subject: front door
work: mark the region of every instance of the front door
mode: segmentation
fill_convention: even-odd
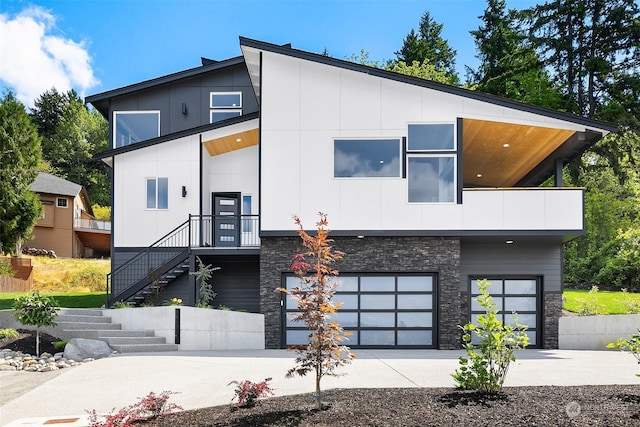
[[[215,247],[240,247],[240,209],[239,205],[240,197],[240,193],[213,193],[213,210],[214,214],[213,221],[213,230]]]

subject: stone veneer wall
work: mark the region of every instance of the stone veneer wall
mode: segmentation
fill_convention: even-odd
[[[333,245],[335,249],[345,252],[345,258],[335,265],[343,273],[385,272],[394,273],[404,272],[417,273],[421,272],[438,273],[438,304],[437,308],[438,328],[438,349],[460,349],[460,334],[458,326],[461,318],[460,287],[460,242],[458,238],[438,237],[367,237],[360,239],[353,237],[333,237],[335,241]],[[260,288],[261,311],[265,316],[265,348],[282,348],[282,327],[281,294],[274,289],[282,285],[282,274],[289,272],[290,257],[300,246],[300,239],[296,237],[261,237],[260,273]]]
[[[558,339],[559,335],[559,319],[562,315],[562,293],[543,293],[543,314],[544,318],[543,331],[544,336],[543,341],[543,348],[548,349],[557,349],[559,345]]]

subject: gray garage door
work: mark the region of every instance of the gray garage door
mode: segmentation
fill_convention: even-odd
[[[539,338],[540,308],[540,280],[536,278],[515,278],[491,277],[487,279],[490,283],[488,291],[496,305],[496,309],[500,320],[507,324],[514,325],[514,312],[517,313],[517,322],[528,327],[527,331],[530,347],[538,347]],[[471,308],[471,321],[477,324],[477,316],[485,312],[475,299],[479,294],[476,278],[470,282]]]
[[[363,274],[357,275],[341,274],[338,279],[340,284],[334,300],[343,303],[335,317],[344,329],[352,333],[345,345],[355,348],[436,348],[436,283],[434,274]],[[289,313],[294,313],[296,309],[295,302],[287,297],[284,302],[285,324],[284,345],[305,344],[308,340],[308,333],[303,324],[292,322]],[[301,284],[296,276],[286,276],[285,280],[288,290]]]

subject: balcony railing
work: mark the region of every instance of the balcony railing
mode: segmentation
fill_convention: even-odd
[[[79,218],[75,218],[74,225],[75,229],[81,229],[97,231],[111,231],[111,222],[109,221],[96,220],[92,219]]]

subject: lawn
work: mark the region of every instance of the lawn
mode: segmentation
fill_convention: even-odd
[[[588,308],[596,309],[597,314],[627,314],[631,313],[629,306],[635,304],[636,309],[640,309],[640,293],[627,293],[612,291],[599,291],[591,294],[588,290],[567,289],[562,293],[565,300],[563,304],[563,308],[571,312],[580,313]]]
[[[54,298],[58,302],[60,307],[69,308],[98,308],[105,304],[105,292],[89,292],[49,293],[42,292],[45,294]],[[20,293],[0,293],[0,309],[8,309],[13,308],[14,300],[18,297],[27,294],[22,292]]]

